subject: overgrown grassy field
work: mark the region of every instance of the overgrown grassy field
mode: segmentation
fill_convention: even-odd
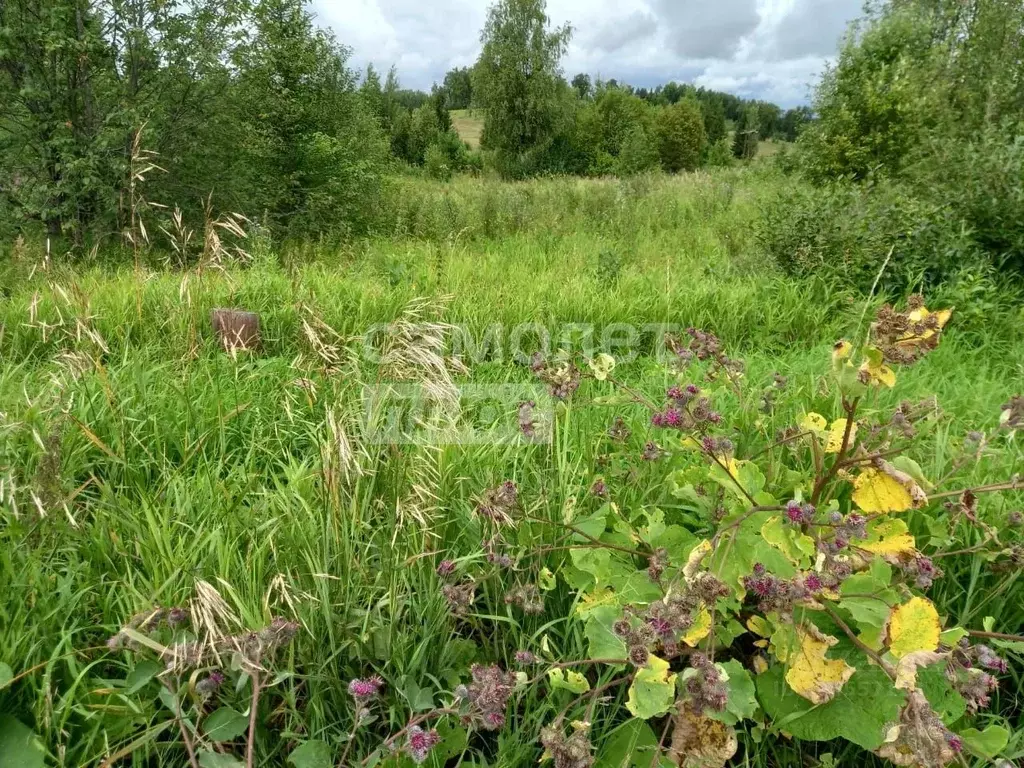
[[[587,640],[573,615],[575,593],[562,583],[546,596],[545,613],[527,617],[508,606],[488,582],[467,616],[451,616],[435,569],[444,557],[467,566],[481,557],[476,501],[483,491],[511,479],[530,515],[555,521],[596,510],[603,501],[588,495],[613,415],[626,418],[636,454],[656,438],[642,409],[607,410],[592,401],[604,391],[593,381],[561,412],[553,443],[387,444],[367,434],[364,390],[388,382],[530,386],[533,379],[525,358],[513,355],[514,330],[533,323],[517,337],[528,354],[546,330],[555,346],[582,346],[589,327],[599,345],[624,327],[641,329],[617,355],[621,381],[658,399],[672,380],[659,360],[660,325],[713,329],[758,392],[781,372],[804,401],[828,414],[836,405],[817,388],[835,340],[864,332],[863,318],[878,305],[831,286],[786,278],[758,256],[751,233],[761,182],[744,171],[627,181],[538,181],[516,186],[463,178],[448,186],[403,180],[391,232],[343,250],[315,246],[278,253],[256,241],[252,263],[181,272],[106,268],[102,263],[38,268],[42,253],[24,252],[0,282],[0,658],[15,677],[0,681],[0,716],[16,718],[40,737],[51,765],[95,765],[118,754],[133,765],[178,767],[186,763],[154,684],[125,682],[130,655],[104,645],[130,617],[155,605],[209,605],[212,587],[244,628],[257,629],[280,615],[301,627],[272,672],[286,672],[262,698],[256,764],[282,766],[294,745],[313,738],[330,744],[337,765],[356,716],[347,681],[379,674],[388,692],[374,722],[358,730],[349,754],[362,756],[465,680],[472,661],[510,666],[516,650],[547,648],[555,659],[587,659]],[[945,417],[912,450],[928,477],[947,475],[969,430],[997,433],[1000,406],[1022,388],[1024,351],[1014,318],[993,318],[987,327],[959,327],[955,314],[942,345],[874,403],[880,411],[935,395]],[[980,628],[987,616],[1001,632],[1024,627],[1024,596],[1019,577],[967,555],[949,557],[932,596],[942,613],[965,627]],[[453,747],[450,765],[532,766],[541,756],[536,734],[575,697],[532,687],[510,707],[508,727]],[[849,744],[806,744],[748,727],[735,764],[795,767],[829,751],[845,766],[873,760]],[[211,333],[209,314],[220,306],[261,313],[264,345],[255,353],[224,354]],[[611,498],[622,509],[677,508],[656,467],[642,467],[629,481],[609,482]],[[949,488],[1002,480],[1022,470],[1020,446],[1011,445],[962,467]],[[607,702],[574,704],[570,718],[590,720],[597,749],[625,718],[621,688]],[[1012,664],[988,717],[1020,731],[1022,666]],[[502,348],[463,357],[464,372],[447,365],[420,323],[433,337],[503,340]],[[737,416],[736,433],[772,435],[800,420],[802,412],[784,406],[755,420]],[[984,499],[982,513],[994,522],[1023,501],[1020,494]],[[362,335],[392,323],[385,358],[369,355]],[[516,402],[502,402],[479,432],[516,424]],[[558,534],[524,526],[521,543],[558,542]],[[245,713],[247,693],[228,691],[221,701]],[[910,528],[927,541],[928,518],[911,512]],[[1024,737],[1016,732],[1005,754],[1024,757]],[[242,756],[242,744],[228,742],[220,749]],[[964,548],[976,542],[964,521]]]
[[[451,114],[453,126],[458,132],[461,139],[470,145],[471,149],[479,149],[480,141],[483,130],[484,120],[479,110],[466,109],[468,110],[453,110]]]

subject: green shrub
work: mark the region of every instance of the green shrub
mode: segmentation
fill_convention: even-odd
[[[661,160],[657,143],[645,128],[641,125],[637,125],[629,133],[623,143],[618,159],[617,165],[619,175],[629,176],[650,171],[660,166]]]
[[[709,145],[706,151],[705,164],[710,167],[729,167],[733,162],[732,143],[730,139],[726,136]]]
[[[793,182],[762,204],[762,216],[757,226],[757,240],[785,271],[798,275],[817,274],[863,291],[870,291],[883,265],[887,264],[879,286],[901,292],[913,286],[939,284],[965,263],[985,263],[986,255],[973,238],[971,230],[944,206],[916,196],[911,188],[891,181],[857,185],[845,181],[815,188]]]
[[[692,171],[698,167],[706,142],[706,137],[703,118],[698,104],[684,100],[671,107],[665,108],[658,113],[655,126],[662,165],[667,172],[673,173],[685,170]]]
[[[453,170],[450,158],[444,147],[437,143],[433,143],[428,148],[425,155],[424,167],[427,174],[432,178],[442,181],[447,181],[451,180],[453,174]]]

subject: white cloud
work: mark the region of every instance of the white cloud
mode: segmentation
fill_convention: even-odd
[[[578,72],[648,87],[675,79],[793,106],[807,101],[809,86],[834,54],[846,23],[860,15],[861,0],[549,0],[548,12],[553,24],[571,22],[575,33],[562,67],[569,77]],[[352,65],[362,67],[371,61],[382,71],[395,64],[404,86],[426,89],[452,67],[471,65],[479,52],[479,32],[485,19],[487,0],[311,0],[319,24],[333,28],[341,42],[353,48]]]

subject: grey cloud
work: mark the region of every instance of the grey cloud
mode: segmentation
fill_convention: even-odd
[[[681,57],[693,59],[729,59],[736,53],[744,37],[755,31],[761,20],[755,0],[654,0],[654,7],[659,18],[664,24],[666,39],[673,51]]]
[[[658,21],[654,16],[647,12],[637,10],[628,16],[610,20],[601,25],[598,29],[589,35],[586,41],[588,47],[605,53],[615,53],[631,43],[650,37],[658,30]]]
[[[858,17],[862,9],[861,0],[798,0],[795,6],[780,20],[765,48],[766,55],[778,61],[810,56],[833,56],[850,20]]]
[[[583,72],[648,88],[672,80],[697,83],[792,106],[807,101],[808,85],[837,49],[836,44],[848,20],[859,16],[861,0],[794,0],[788,2],[757,0],[548,0],[548,12],[554,24],[570,21],[578,32],[563,63],[566,74]],[[334,27],[340,41],[353,47],[352,66],[363,67],[371,61],[382,71],[395,64],[405,87],[427,89],[453,67],[471,65],[479,52],[479,33],[490,0],[311,0],[322,25]]]

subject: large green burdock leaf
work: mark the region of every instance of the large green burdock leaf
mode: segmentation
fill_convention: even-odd
[[[658,742],[654,732],[646,722],[633,719],[616,728],[607,738],[598,751],[596,758],[595,768],[651,768]],[[662,768],[671,768],[672,763],[667,757],[662,756],[658,765]]]
[[[0,768],[42,768],[44,764],[45,752],[40,741],[34,732],[18,720],[10,716],[0,715]]]
[[[963,717],[966,710],[966,702],[962,695],[953,688],[945,674],[946,663],[934,665],[920,669],[917,678],[918,685],[936,712],[948,726]]]
[[[748,671],[737,660],[729,660],[720,665],[729,678],[726,684],[728,692],[726,709],[721,712],[707,712],[708,716],[729,725],[734,725],[747,718],[752,718],[757,708],[757,702],[755,694],[755,684]]]
[[[612,628],[614,622],[622,617],[622,610],[614,605],[601,605],[589,612],[585,627],[585,633],[589,642],[589,658],[594,659],[626,659],[627,651],[624,641],[613,633]]]
[[[792,734],[795,738],[810,741],[822,741],[843,738],[868,750],[875,750],[883,744],[886,726],[896,721],[905,698],[904,693],[894,688],[892,681],[877,667],[869,665],[863,655],[855,649],[840,644],[829,653],[832,658],[843,658],[857,669],[832,701],[817,706],[795,693],[785,681],[786,668],[782,664],[776,665],[756,678],[757,694],[762,706],[776,728]]]

